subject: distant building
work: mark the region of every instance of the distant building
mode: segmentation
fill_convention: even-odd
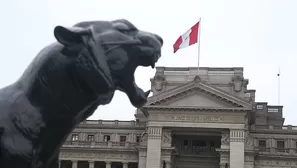
[[[283,125],[284,121],[282,107],[269,105],[265,102],[255,102],[255,90],[246,89],[249,82],[243,75],[243,68],[200,68],[199,77],[196,77],[197,68],[185,68],[157,67],[157,71],[151,82],[153,96],[149,98],[147,105],[137,110],[133,121],[124,121],[90,120],[82,122],[69,137],[61,150],[60,157],[60,168],[230,168],[297,168],[297,126]]]

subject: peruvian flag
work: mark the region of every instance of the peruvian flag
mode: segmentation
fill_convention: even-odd
[[[173,46],[174,50],[174,53],[178,51],[176,50],[180,50],[179,49],[187,47],[198,42],[198,32],[200,20],[186,32],[177,39]]]

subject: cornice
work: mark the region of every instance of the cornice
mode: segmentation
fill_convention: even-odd
[[[65,147],[61,147],[61,151],[64,152],[69,152],[73,151],[78,152],[86,151],[90,152],[94,151],[111,152],[116,152],[120,153],[125,152],[136,152],[137,150],[137,148],[135,148],[139,146],[137,146],[128,148],[109,148],[111,147],[101,148],[85,147],[67,147],[63,146]]]
[[[207,85],[201,82],[193,81],[181,86],[166,91],[156,95],[150,97],[146,106],[152,105],[150,106],[160,105],[164,103],[192,93],[196,91],[203,92],[208,94],[214,97],[214,98],[222,100],[237,107],[252,107],[252,104],[241,98],[236,97],[229,94],[223,91]]]
[[[235,112],[242,111],[247,112],[253,110],[250,108],[239,107],[231,108],[233,107],[227,108],[220,108],[208,107],[204,107],[198,106],[200,107],[192,106],[177,106],[179,107],[171,106],[145,106],[141,108],[141,110],[158,111],[187,111],[191,112],[200,111],[222,112],[231,111]]]
[[[235,108],[221,108],[205,107],[187,106],[181,106],[177,107],[171,106],[145,106],[139,109],[144,113],[147,117],[149,112],[159,112],[157,113],[164,112],[169,112],[167,111],[174,112],[193,112],[197,112],[201,111],[206,112],[227,112],[225,111],[232,112],[248,112],[252,110],[252,108],[237,107]]]

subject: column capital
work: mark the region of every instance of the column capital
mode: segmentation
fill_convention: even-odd
[[[77,163],[79,161],[75,160],[71,160],[72,163]]]
[[[128,164],[130,162],[126,161],[122,161],[123,164]]]
[[[111,164],[113,162],[109,161],[105,161],[106,164]]]
[[[233,142],[244,142],[245,138],[245,130],[243,129],[234,129],[230,130],[230,141]]]
[[[95,163],[95,161],[94,160],[90,160],[87,162],[91,163]]]
[[[148,134],[148,139],[161,139],[162,133],[162,127],[158,127],[150,126],[150,128],[149,126],[147,130]]]

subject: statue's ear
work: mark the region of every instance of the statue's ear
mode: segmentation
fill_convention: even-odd
[[[81,28],[77,27],[66,28],[62,26],[56,26],[54,30],[54,35],[57,40],[57,41],[66,46],[73,46],[71,45],[81,44],[83,41],[83,36],[89,35],[91,34],[89,29],[85,28]]]

